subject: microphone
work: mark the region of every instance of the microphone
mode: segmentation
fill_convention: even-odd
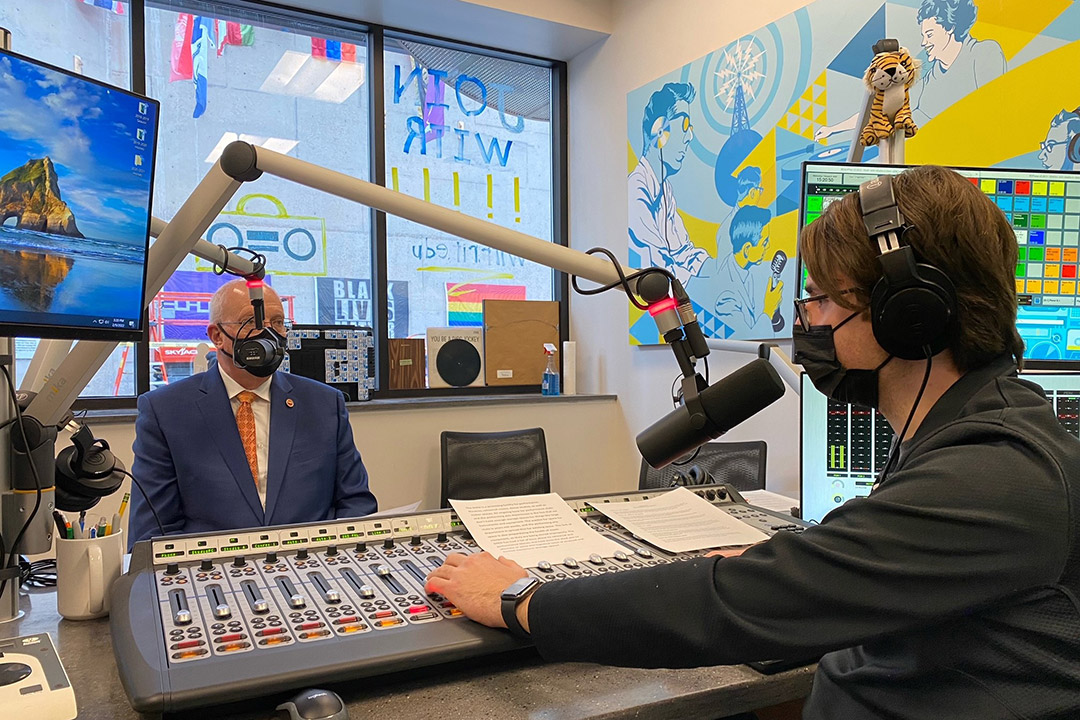
[[[780,280],[781,274],[788,260],[786,253],[782,250],[778,250],[774,255],[771,262],[772,278],[772,286],[775,286]],[[774,332],[778,332],[784,328],[785,321],[778,306],[771,319]]]
[[[658,469],[691,452],[704,443],[716,438],[770,405],[785,394],[785,385],[775,370],[767,360],[759,358],[701,391],[699,399],[704,415],[695,417],[686,406],[679,407],[638,434],[636,441],[642,456],[650,466]]]
[[[638,281],[637,290],[638,294],[648,305],[648,311],[656,324],[661,335],[669,343],[682,337],[682,324],[676,300],[668,296],[669,280],[665,274],[658,272],[651,272],[642,276]],[[669,337],[669,332],[674,334]]]

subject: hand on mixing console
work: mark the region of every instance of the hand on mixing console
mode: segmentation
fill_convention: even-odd
[[[425,590],[443,595],[472,620],[491,627],[506,628],[501,613],[501,593],[515,581],[528,575],[524,568],[507,558],[496,558],[486,552],[467,555],[454,553],[447,556],[443,564],[428,576]]]
[[[714,550],[707,553],[704,557],[712,557],[716,556],[729,557],[735,557],[740,555],[752,546],[750,545],[744,545],[746,546],[731,547]]]

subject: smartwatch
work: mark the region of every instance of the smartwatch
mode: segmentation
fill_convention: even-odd
[[[524,639],[530,637],[517,619],[517,606],[537,589],[541,583],[539,579],[530,576],[517,580],[501,593],[501,610],[503,619],[511,633],[518,637]]]

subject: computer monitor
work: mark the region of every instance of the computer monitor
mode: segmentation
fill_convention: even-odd
[[[1012,224],[1019,244],[1019,259],[1016,271],[1016,282],[1019,301],[1018,328],[1025,343],[1025,359],[1029,367],[1043,369],[1080,369],[1080,187],[1080,172],[955,167],[956,171],[968,178],[1002,209]],[[800,229],[816,219],[830,203],[856,190],[862,182],[882,174],[896,174],[905,170],[905,166],[864,165],[808,162],[803,165]],[[799,278],[805,277],[800,257]]]
[[[802,378],[801,407],[801,508],[803,520],[819,522],[833,509],[850,499],[868,495],[879,473],[886,463],[894,434],[893,429],[879,412],[865,408],[832,401],[817,390],[804,374]],[[1062,425],[1074,436],[1080,437],[1080,374],[1026,373],[1021,377],[1042,386]]]
[[[141,336],[155,156],[159,109],[157,101],[65,71],[8,51],[0,51],[0,335],[81,339],[136,340]]]

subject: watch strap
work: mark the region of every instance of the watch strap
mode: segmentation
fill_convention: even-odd
[[[507,598],[505,597],[501,599],[501,610],[503,619],[510,632],[518,638],[526,639],[531,636],[524,628],[519,621],[517,615],[517,609],[520,603],[534,592],[541,585],[538,583],[516,598]]]

